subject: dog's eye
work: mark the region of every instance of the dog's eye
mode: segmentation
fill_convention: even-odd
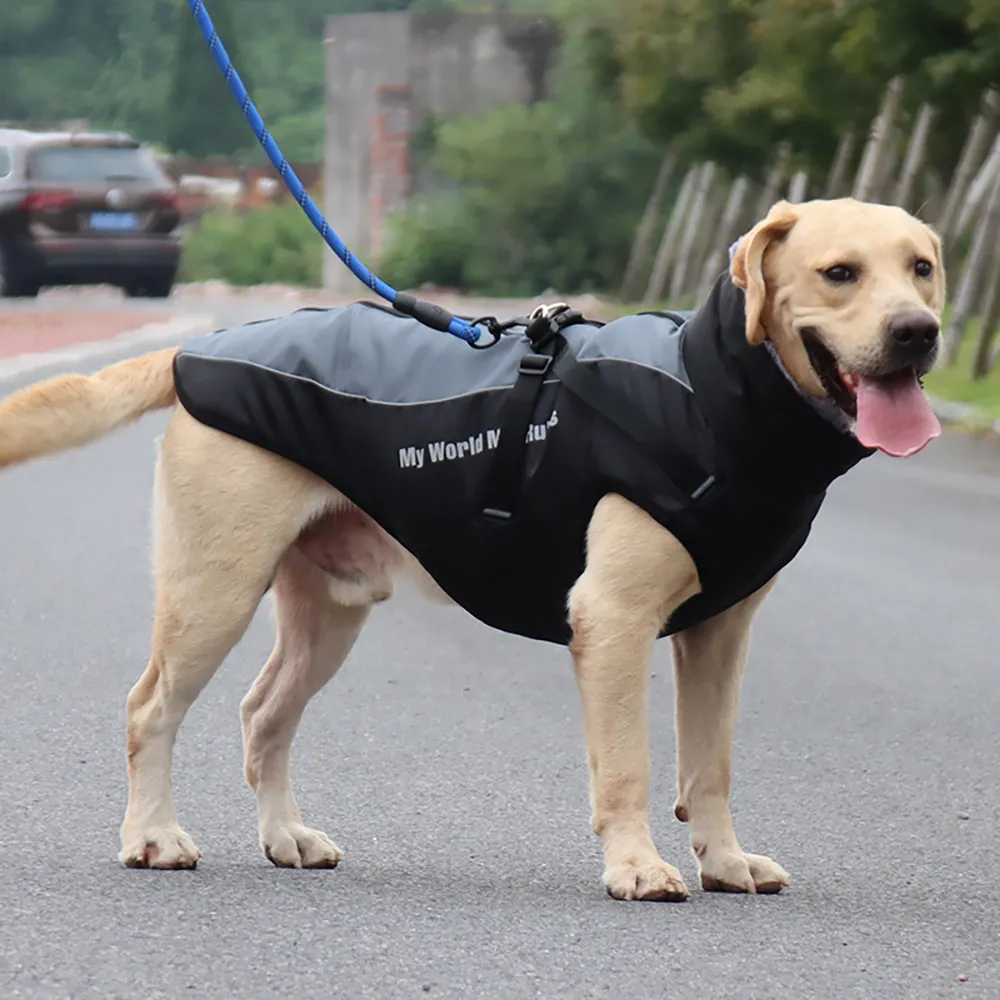
[[[848,265],[840,264],[826,269],[822,272],[825,278],[831,282],[837,284],[842,284],[851,282],[857,280],[857,273],[856,269]]]
[[[932,276],[934,269],[930,261],[923,259],[918,259],[914,266],[915,273],[922,278],[928,278]]]

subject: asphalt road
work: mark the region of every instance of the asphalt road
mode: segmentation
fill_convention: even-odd
[[[267,606],[187,718],[175,757],[179,816],[204,853],[197,872],[132,872],[117,865],[118,829],[125,800],[124,699],[144,666],[151,612],[148,512],[158,415],[87,449],[5,472],[0,479],[0,996],[6,998],[468,998],[911,998],[1000,996],[1000,570],[1000,445],[947,437],[906,463],[872,458],[835,486],[807,549],[786,573],[759,616],[739,723],[733,800],[738,830],[746,849],[771,854],[790,871],[794,885],[778,898],[695,894],[686,905],[620,903],[603,894],[598,843],[589,832],[583,745],[577,697],[565,651],[492,633],[461,612],[402,599],[377,610],[341,676],[310,706],[295,747],[296,785],[306,821],[326,830],[348,853],[338,871],[274,870],[257,849],[253,797],[242,781],[237,705],[271,646]],[[673,820],[672,683],[667,642],[659,644],[653,684],[654,823],[660,850],[697,885],[684,827]]]

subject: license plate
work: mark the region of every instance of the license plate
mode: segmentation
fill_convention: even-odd
[[[126,230],[135,230],[137,226],[137,220],[135,214],[130,212],[93,212],[91,216],[90,224],[92,229],[117,231]]]

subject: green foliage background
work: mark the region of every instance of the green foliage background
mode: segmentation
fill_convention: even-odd
[[[186,242],[179,278],[184,281],[218,279],[237,285],[273,283],[318,287],[321,279],[321,255],[324,245],[297,204],[289,203],[243,214],[221,210],[206,215]]]
[[[0,4],[0,119],[48,119],[89,118],[96,127],[125,128],[144,140],[166,146],[172,96],[181,80],[194,75],[206,106],[222,107],[228,94],[199,34],[191,34],[194,23],[186,0],[7,0]],[[207,6],[243,76],[251,82],[254,99],[294,159],[318,159],[322,134],[323,65],[322,28],[326,15],[407,8],[407,0],[210,0]],[[254,153],[254,138],[246,131],[240,147],[249,154]],[[224,134],[215,152],[227,156],[232,145]],[[283,122],[290,121],[286,140]]]
[[[932,168],[946,184],[984,86],[1000,80],[1000,0],[575,0],[521,0],[506,6],[560,17],[566,38],[553,99],[529,108],[511,107],[472,119],[428,123],[419,150],[437,184],[398,220],[382,263],[389,278],[405,286],[430,281],[497,293],[536,294],[550,285],[563,291],[616,288],[659,158],[670,148],[684,161],[712,158],[726,171],[761,179],[782,140],[794,150],[794,165],[822,181],[843,130],[866,131],[888,79],[905,76],[905,112],[911,119],[922,100],[940,109],[932,144]],[[0,5],[0,120],[88,118],[99,127],[119,127],[171,151],[262,158],[192,27],[186,0],[8,0]],[[376,10],[490,9],[493,3],[450,0],[216,0],[209,4],[268,124],[291,159],[319,159],[323,132],[323,20],[327,15]],[[277,211],[255,220],[222,214],[193,235],[189,267],[243,281],[276,279],[279,274],[314,280],[322,246],[309,230]]]

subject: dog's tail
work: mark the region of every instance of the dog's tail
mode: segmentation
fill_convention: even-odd
[[[44,455],[81,446],[130,423],[148,411],[172,406],[177,400],[173,378],[173,361],[177,348],[169,348],[126,360],[105,368],[90,376],[75,374],[62,375],[29,386],[0,401],[0,469]]]

